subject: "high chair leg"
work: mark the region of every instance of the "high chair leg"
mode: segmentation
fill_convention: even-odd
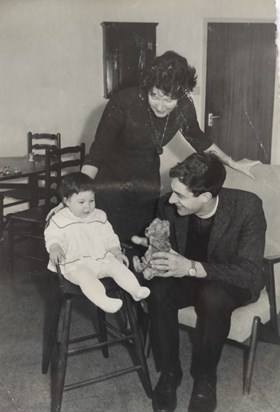
[[[67,355],[68,345],[70,330],[70,325],[72,306],[72,300],[68,298],[65,303],[65,307],[63,317],[61,336],[61,340],[58,346],[58,352],[57,361],[54,367],[54,377],[52,381],[53,384],[51,389],[52,393],[52,399],[51,412],[60,412],[63,395],[63,391],[65,379],[66,370],[67,362]]]
[[[108,340],[106,322],[105,324],[106,320],[105,312],[98,308],[97,310],[98,312],[98,319],[100,336],[99,338],[99,342],[105,342]],[[108,358],[109,356],[109,349],[108,345],[104,345],[101,349],[102,353],[105,358]]]
[[[144,352],[143,347],[141,344],[141,336],[140,331],[138,327],[135,310],[135,307],[132,302],[131,297],[127,294],[123,294],[123,298],[127,313],[131,329],[135,337],[134,341],[135,347],[139,360],[141,367],[139,370],[139,376],[141,380],[146,393],[150,399],[152,395],[152,388],[148,369]]]
[[[42,374],[47,374],[53,351],[56,344],[56,336],[62,304],[62,299],[57,292],[51,302],[51,304],[48,309],[48,313],[46,317],[45,326],[44,328],[42,362]],[[50,319],[48,322],[48,317]]]

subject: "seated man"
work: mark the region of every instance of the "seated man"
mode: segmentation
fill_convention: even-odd
[[[178,309],[194,305],[197,314],[196,339],[193,348],[191,371],[194,382],[188,412],[213,412],[216,408],[216,391],[217,369],[223,346],[230,330],[231,314],[236,308],[257,300],[264,283],[262,264],[265,240],[266,223],[260,199],[254,194],[239,190],[222,188],[226,174],[225,168],[215,155],[195,153],[174,167],[170,171],[172,193],[162,197],[159,203],[158,217],[170,221],[170,240],[173,249],[169,252],[157,252],[152,255],[152,269],[166,271],[163,275],[155,277],[149,282],[151,293],[149,301],[149,310],[151,321],[151,343],[157,366],[161,373],[153,394],[153,409],[157,412],[170,412],[176,409],[176,388],[181,384],[182,372],[179,356],[179,336]]]

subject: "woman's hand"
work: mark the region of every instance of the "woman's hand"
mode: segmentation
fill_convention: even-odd
[[[235,161],[231,159],[229,160],[228,164],[231,168],[240,172],[248,176],[253,179],[255,179],[255,177],[251,170],[253,167],[262,163],[259,161],[254,161],[244,158],[244,159],[237,161]]]
[[[234,160],[221,150],[217,145],[213,143],[209,148],[205,150],[205,153],[215,153],[225,165],[227,165],[233,169],[238,171],[248,176],[253,179],[255,179],[255,177],[251,170],[253,167],[262,163],[259,161],[255,161],[249,160],[245,158],[241,160],[237,161]]]
[[[51,246],[49,253],[49,257],[51,261],[54,265],[58,264],[65,260],[65,254],[62,248],[59,244],[55,244]]]
[[[63,203],[61,201],[61,203],[52,209],[51,209],[46,218],[46,221],[49,221],[52,216],[65,207]]]

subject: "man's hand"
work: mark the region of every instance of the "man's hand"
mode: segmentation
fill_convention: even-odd
[[[152,269],[164,271],[163,273],[156,275],[162,277],[175,277],[179,278],[180,277],[189,276],[189,270],[191,267],[191,261],[176,252],[172,248],[170,252],[154,252],[151,262]],[[200,262],[196,262],[197,269],[195,277],[198,278],[206,278],[207,274]]]
[[[164,277],[183,277],[188,275],[188,271],[190,267],[190,260],[184,257],[173,250],[169,252],[155,252],[152,257],[151,264],[152,269],[159,271],[164,271],[160,274],[157,276]]]
[[[54,265],[61,263],[64,259],[65,261],[65,254],[63,250],[59,244],[56,244],[52,245],[49,252],[49,256],[51,261]]]

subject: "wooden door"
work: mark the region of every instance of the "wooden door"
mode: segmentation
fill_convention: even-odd
[[[265,163],[270,163],[275,81],[276,53],[275,37],[276,33],[275,23],[208,23],[207,50],[206,104],[205,109],[205,130],[217,145],[234,159],[240,159],[245,157],[249,159],[260,160]]]

